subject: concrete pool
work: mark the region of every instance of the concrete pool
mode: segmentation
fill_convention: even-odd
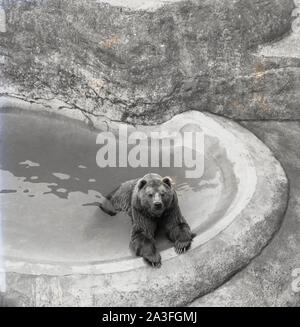
[[[227,119],[194,111],[183,113],[160,125],[146,126],[128,126],[128,129],[149,133],[155,131],[177,131],[184,125],[191,131],[199,126],[204,135],[204,175],[199,179],[187,179],[182,168],[98,168],[95,158],[99,147],[95,142],[101,128],[91,128],[81,121],[53,113],[7,108],[1,111],[1,191],[2,235],[8,293],[23,305],[179,305],[210,291],[243,266],[263,248],[279,226],[287,201],[287,180],[281,166],[266,146],[248,131]],[[130,219],[122,214],[112,217],[106,215],[97,207],[104,195],[126,180],[142,176],[149,170],[174,177],[181,208],[192,229],[197,235],[190,251],[179,257],[163,235],[158,236],[158,246],[162,253],[163,267],[156,271],[145,265],[142,259],[134,257],[129,249]],[[120,123],[112,121],[101,126],[115,133]]]

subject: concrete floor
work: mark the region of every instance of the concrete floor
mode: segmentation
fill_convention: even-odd
[[[191,306],[300,306],[300,293],[292,285],[300,287],[300,283],[292,273],[297,274],[295,269],[300,268],[300,121],[290,122],[250,121],[241,123],[247,128],[255,134],[266,144],[267,144],[284,167],[290,182],[290,199],[285,218],[279,231],[268,245],[259,256],[254,259],[246,268],[238,273],[215,291],[193,302]]]

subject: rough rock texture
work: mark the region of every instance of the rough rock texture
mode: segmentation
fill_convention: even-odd
[[[49,0],[4,0],[3,5],[7,26],[1,26],[0,39],[0,94],[40,103],[53,110],[63,108],[78,109],[89,119],[104,115],[115,120],[144,123],[159,122],[168,119],[176,113],[190,109],[205,110],[237,119],[300,118],[299,103],[300,58],[274,57],[271,52],[267,55],[257,52],[257,46],[276,40],[290,31],[294,2],[290,0],[232,0],[140,1]]]

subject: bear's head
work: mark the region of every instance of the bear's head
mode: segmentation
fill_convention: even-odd
[[[157,174],[147,174],[137,182],[137,194],[136,192],[139,208],[141,211],[147,212],[150,216],[155,217],[161,217],[164,211],[170,207],[173,201],[174,197],[174,190],[172,185],[172,181],[170,177],[162,177]]]

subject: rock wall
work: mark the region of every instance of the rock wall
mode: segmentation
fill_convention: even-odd
[[[281,58],[263,55],[258,52],[258,46],[274,42],[288,34],[291,27],[294,4],[293,0],[174,0],[170,1],[156,0],[145,1],[129,0],[3,0],[2,15],[6,21],[0,32],[0,95],[38,103],[47,108],[58,110],[79,110],[89,122],[104,116],[116,120],[138,123],[161,122],[180,112],[191,109],[212,112],[236,119],[300,119],[300,58]]]

